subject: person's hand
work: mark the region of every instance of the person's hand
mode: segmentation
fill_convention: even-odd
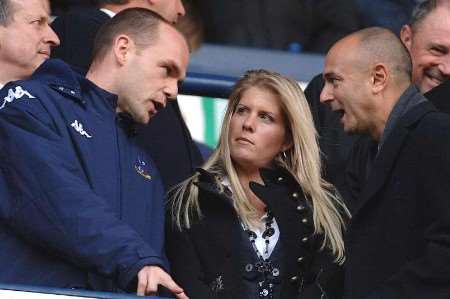
[[[158,289],[158,285],[162,285],[173,293],[179,299],[189,299],[184,292],[184,290],[180,287],[172,280],[171,276],[158,266],[145,266],[138,272],[137,276],[138,280],[137,289],[137,296],[151,295],[155,295]]]

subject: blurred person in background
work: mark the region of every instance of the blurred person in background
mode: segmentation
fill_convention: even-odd
[[[203,167],[174,191],[168,209],[166,233],[166,249],[173,276],[191,298],[300,298],[304,299],[341,298],[343,278],[341,265],[345,259],[343,236],[344,227],[349,215],[334,187],[322,179],[318,144],[311,114],[301,89],[295,81],[273,72],[261,70],[247,72],[236,84],[231,92],[218,147]]]
[[[362,27],[370,27],[377,26],[389,29],[398,35],[402,27],[409,22],[413,10],[416,5],[424,0],[379,0],[375,1],[367,0],[356,0],[360,15],[361,23]]]
[[[415,10],[410,23],[403,26],[400,35],[402,42],[407,48],[413,60],[413,82],[418,86],[423,94],[445,81],[450,75],[450,0],[428,0],[419,4]]]
[[[297,52],[312,52],[325,53],[336,40],[356,30],[360,29],[358,11],[354,0],[328,0],[324,1],[308,0],[281,0],[277,1],[267,0],[242,0],[232,1],[224,0],[220,1],[196,0],[205,25],[205,42],[235,46],[266,48]]]

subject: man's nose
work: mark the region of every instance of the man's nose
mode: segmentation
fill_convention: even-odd
[[[164,91],[168,99],[176,99],[176,98],[178,94],[178,80],[171,78],[170,77],[166,83],[166,87]]]
[[[185,8],[182,1],[180,0],[178,2],[177,9],[177,13],[179,17],[185,16],[186,12]]]
[[[45,42],[51,44],[52,47],[60,45],[60,40],[56,33],[53,30],[48,24],[46,30]]]
[[[324,104],[332,100],[332,97],[328,87],[326,83],[322,90],[320,94],[320,102]]]

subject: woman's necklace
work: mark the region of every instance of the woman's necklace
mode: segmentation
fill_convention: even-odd
[[[263,278],[262,280],[258,282],[258,288],[259,298],[273,298],[273,283],[274,277],[279,275],[279,271],[272,265],[272,263],[268,257],[265,259],[261,254],[255,244],[257,237],[256,233],[248,228],[245,230],[249,238],[252,247],[257,257],[257,260],[254,266],[257,271],[262,274]],[[265,218],[265,229],[262,235],[265,241],[265,246],[264,255],[268,256],[269,253],[270,238],[275,234],[275,230],[272,226],[274,219],[272,213],[267,209],[267,214]]]

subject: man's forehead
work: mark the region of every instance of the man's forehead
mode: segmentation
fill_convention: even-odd
[[[450,31],[450,5],[441,5],[432,11],[421,20],[417,22],[414,27],[416,32],[431,32],[437,30],[441,30]]]
[[[50,15],[50,5],[48,0],[11,0],[12,6],[13,4],[14,13],[18,13],[31,15],[48,16]]]

